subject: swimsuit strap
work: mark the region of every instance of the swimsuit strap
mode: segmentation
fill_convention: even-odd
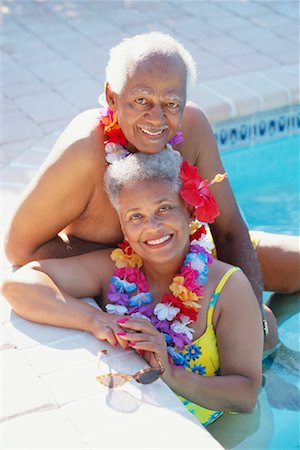
[[[211,326],[212,325],[212,321],[214,309],[217,300],[225,284],[232,274],[240,270],[240,268],[236,267],[232,267],[224,274],[218,284],[210,301],[208,308],[207,322],[207,326]]]

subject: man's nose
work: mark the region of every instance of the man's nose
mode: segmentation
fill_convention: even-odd
[[[159,104],[154,104],[156,105],[152,105],[151,109],[148,111],[148,115],[149,119],[152,123],[161,123],[164,118],[164,111],[161,105]]]

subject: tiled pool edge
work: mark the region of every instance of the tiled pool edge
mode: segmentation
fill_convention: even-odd
[[[253,72],[248,72],[233,76],[216,79],[209,81],[201,81],[201,74],[199,74],[199,81],[192,91],[192,95],[190,100],[194,102],[203,110],[209,121],[213,125],[226,121],[252,115],[298,104],[300,100],[299,87],[299,64],[280,66]]]
[[[212,124],[216,140],[218,147],[221,152],[228,149],[233,149],[265,142],[271,139],[276,139],[296,134],[300,132],[300,104],[288,106],[270,111],[261,112],[257,114],[249,115],[236,119],[229,120]]]

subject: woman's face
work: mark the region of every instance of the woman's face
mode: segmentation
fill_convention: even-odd
[[[166,181],[160,182],[153,180],[139,181],[122,189],[119,199],[120,213],[120,220],[123,232],[125,237],[129,242],[134,251],[142,257],[145,262],[165,263],[173,261],[176,257],[181,258],[186,254],[189,247],[189,215],[186,204],[182,200],[178,194],[172,191],[170,183]]]
[[[162,150],[170,139],[174,136],[181,122],[186,99],[186,80],[185,67],[180,58],[161,56],[155,55],[148,58],[135,66],[128,77],[120,95],[114,93],[107,89],[107,98],[112,100],[109,104],[117,113],[119,124],[129,143],[129,150],[138,150],[145,153],[156,153]]]

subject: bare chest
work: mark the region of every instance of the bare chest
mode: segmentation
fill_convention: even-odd
[[[81,239],[104,244],[115,244],[123,239],[123,237],[118,216],[111,204],[106,194],[103,190],[101,179],[99,183],[95,188],[93,193],[85,209],[79,217],[68,225],[64,230],[67,234],[71,234]]]

